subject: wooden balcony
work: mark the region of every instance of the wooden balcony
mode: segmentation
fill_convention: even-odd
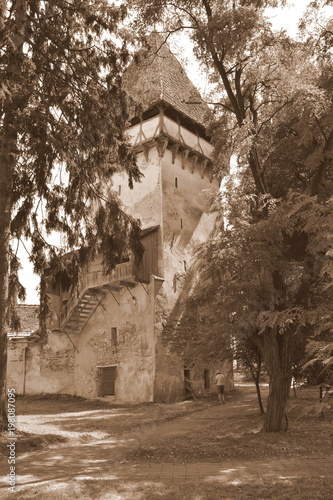
[[[86,273],[83,279],[82,284],[82,288],[85,289],[91,288],[92,289],[97,288],[97,289],[105,287],[117,291],[128,283],[132,283],[135,281],[133,261],[131,260],[120,264],[115,267],[111,274],[105,275],[101,269],[93,271]]]
[[[85,273],[80,287],[81,291],[78,296],[70,296],[62,306],[60,322],[61,324],[61,330],[71,333],[79,333],[100,304],[107,292],[119,292],[122,288],[135,286],[136,280],[133,269],[133,262],[130,261],[118,264],[111,274],[105,274],[101,269],[89,271]]]
[[[80,333],[88,321],[99,305],[101,305],[104,298],[107,293],[116,293],[120,291],[125,287],[130,288],[134,287],[137,283],[148,283],[152,274],[158,274],[157,255],[157,247],[158,243],[157,230],[157,226],[148,229],[142,232],[141,240],[144,248],[144,254],[141,263],[136,268],[133,259],[118,264],[113,271],[109,274],[104,273],[101,259],[97,259],[88,266],[83,272],[83,278],[80,285],[79,293],[60,297],[62,301],[59,322],[60,329],[68,333]]]

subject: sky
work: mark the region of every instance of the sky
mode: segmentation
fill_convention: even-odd
[[[266,13],[272,22],[273,28],[277,30],[284,29],[290,34],[288,35],[295,37],[297,33],[297,24],[304,11],[309,0],[294,0],[294,2],[290,1],[288,7],[281,9],[267,9]],[[27,296],[25,304],[39,304],[39,298],[37,288],[39,284],[39,277],[34,274],[32,265],[29,261],[27,251],[21,246],[19,256],[21,261],[22,267],[19,273],[20,280],[22,284],[26,289]],[[203,95],[206,93],[206,81],[204,76],[197,65],[193,63],[193,53],[188,45],[187,47],[182,46],[181,49],[183,53],[188,61],[185,67],[192,81],[199,89]],[[177,55],[177,47],[171,47]]]
[[[289,0],[289,1],[286,7],[282,9],[266,8],[266,15],[271,22],[273,27],[276,31],[283,29],[292,37],[296,38],[298,30],[298,23],[304,12],[310,0]],[[180,59],[192,81],[199,90],[203,97],[204,97],[207,91],[207,80],[205,77],[204,72],[194,60],[193,52],[191,47],[188,43],[184,42],[180,38],[177,43],[175,36],[171,41],[170,45],[172,50]],[[185,35],[184,40],[188,40]]]
[[[294,37],[297,35],[298,27],[298,22],[305,10],[309,0],[296,0],[293,2],[289,2],[289,6],[283,9],[276,9],[270,8],[266,9],[266,15],[271,21],[274,29],[285,29],[289,34],[289,35]]]

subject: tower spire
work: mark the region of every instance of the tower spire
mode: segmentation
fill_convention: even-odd
[[[124,80],[126,89],[134,101],[140,104],[144,113],[150,111],[152,113],[154,108],[162,103],[171,111],[180,115],[186,120],[194,125],[204,128],[210,113],[208,106],[203,100],[200,94],[188,77],[183,67],[174,55],[170,50],[166,41],[160,34],[154,32],[148,37],[146,47],[140,51],[136,60],[131,63],[125,74]]]

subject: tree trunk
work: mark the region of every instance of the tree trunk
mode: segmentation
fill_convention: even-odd
[[[7,386],[6,382],[7,364],[7,322],[8,284],[10,260],[10,246],[13,184],[16,160],[18,154],[17,145],[16,114],[22,103],[22,93],[20,89],[20,81],[22,72],[24,31],[26,15],[26,0],[17,0],[14,10],[14,24],[12,30],[8,35],[10,39],[9,60],[7,71],[8,84],[12,81],[13,90],[11,96],[3,104],[1,120],[2,126],[0,141],[0,257],[0,399],[0,431],[4,431],[7,426]]]
[[[267,404],[267,410],[264,428],[265,432],[273,432],[288,431],[288,420],[286,408],[289,396],[291,377],[282,373],[277,373],[270,377],[269,394]]]
[[[259,358],[256,367],[249,359],[250,369],[255,385],[256,389],[257,397],[260,413],[260,414],[264,415],[265,413],[263,405],[262,400],[259,381],[260,381],[261,370],[262,362],[261,355]]]
[[[6,411],[7,405],[7,390],[6,383],[7,361],[7,321],[8,281],[10,260],[9,253],[11,210],[11,206],[13,179],[13,164],[15,163],[14,156],[9,152],[11,142],[9,138],[12,129],[4,126],[2,137],[3,141],[2,146],[0,146],[0,253],[1,257],[0,262],[0,396],[1,400],[0,427],[1,432],[7,427],[7,415]]]
[[[265,413],[262,401],[261,392],[260,390],[259,377],[257,378],[255,378],[255,383],[257,396],[260,413],[260,414],[264,415]]]
[[[292,363],[293,335],[291,331],[281,334],[276,327],[270,329],[263,334],[263,354],[267,370],[269,374],[269,394],[267,404],[267,410],[264,428],[265,432],[275,432],[286,431],[288,428],[287,405],[289,398],[292,373]]]

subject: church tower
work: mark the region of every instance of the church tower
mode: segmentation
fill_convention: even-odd
[[[126,174],[114,177],[115,188],[119,190],[121,200],[129,212],[140,219],[144,230],[151,228],[157,232],[157,265],[155,278],[159,284],[154,303],[155,372],[154,389],[154,400],[170,401],[182,397],[184,388],[184,362],[168,350],[167,335],[163,333],[172,331],[181,318],[185,302],[193,283],[193,252],[198,244],[206,241],[213,225],[214,217],[209,214],[212,198],[219,189],[219,180],[213,176],[211,156],[212,149],[205,127],[210,114],[210,110],[161,36],[154,34],[149,39],[150,48],[139,59],[138,63],[133,62],[127,72],[125,82],[127,90],[139,108],[128,132],[141,172],[145,175],[141,183],[132,190],[128,189]]]
[[[215,221],[209,212],[212,198],[219,188],[219,180],[213,176],[211,156],[212,149],[205,127],[209,109],[162,38],[154,33],[149,40],[151,47],[129,66],[125,79],[125,87],[137,106],[128,131],[129,140],[136,155],[138,165],[143,175],[142,181],[130,190],[126,173],[117,173],[112,178],[110,187],[117,192],[126,212],[142,221],[142,241],[145,251],[140,269],[136,269],[131,259],[118,265],[108,277],[103,274],[101,259],[96,259],[83,273],[82,285],[79,296],[63,291],[48,290],[48,294],[52,301],[52,312],[49,323],[50,332],[48,342],[49,360],[55,348],[59,359],[66,355],[67,363],[60,366],[44,367],[45,377],[41,373],[38,380],[45,392],[62,392],[86,397],[113,396],[117,402],[134,403],[149,401],[171,402],[186,397],[185,377],[190,377],[197,392],[209,389],[208,368],[190,372],[180,355],[171,349],[166,333],[178,324],[195,278],[194,251],[198,243],[206,241]],[[48,364],[45,356],[43,363]]]

